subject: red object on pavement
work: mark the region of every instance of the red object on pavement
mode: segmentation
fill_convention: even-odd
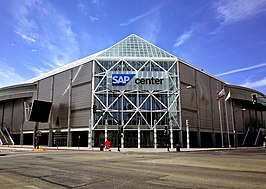
[[[105,147],[109,148],[110,147],[110,143],[107,139],[104,144],[105,144]]]

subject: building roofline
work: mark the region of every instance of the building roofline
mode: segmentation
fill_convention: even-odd
[[[24,87],[32,86],[36,86],[36,84],[32,83],[22,83],[18,84],[7,86],[0,88],[0,91],[11,90],[12,89]]]
[[[265,94],[264,94],[261,92],[251,88],[248,88],[243,86],[228,84],[226,84],[225,87],[238,89],[242,90],[249,91],[252,93],[256,93],[262,96],[262,97],[266,97]]]
[[[198,71],[211,77],[223,83],[228,84],[230,83],[226,82],[223,80],[207,72],[202,69],[198,68],[187,62],[179,58],[178,59],[179,61],[192,68]]]
[[[84,64],[89,62],[90,61],[91,61],[101,53],[104,51],[100,51],[100,52],[95,53],[86,57],[82,58],[71,63],[67,64],[63,66],[50,71],[46,73],[31,79],[24,82],[25,83],[33,83],[46,78],[50,76],[52,76],[70,69]]]

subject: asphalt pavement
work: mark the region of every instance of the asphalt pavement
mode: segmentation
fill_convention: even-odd
[[[3,145],[0,149],[5,155],[0,157],[0,187],[6,189],[30,188],[39,189],[46,189],[76,188],[80,189],[91,188],[109,188],[136,188],[140,189],[147,188],[155,189],[174,188],[239,188],[243,189],[258,188],[265,188],[266,184],[265,176],[266,174],[266,148],[261,148],[216,149],[211,149],[183,151],[179,153],[172,152],[171,154],[164,149],[148,149],[144,150],[132,149],[121,149],[119,154],[115,148],[110,152],[102,152],[97,149],[88,150],[81,148],[47,148],[40,153],[33,151],[31,146],[3,148]]]

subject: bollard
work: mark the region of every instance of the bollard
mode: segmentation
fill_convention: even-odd
[[[180,145],[178,144],[176,144],[176,152],[180,152]]]
[[[100,151],[103,151],[104,149],[104,145],[102,143],[100,146]]]

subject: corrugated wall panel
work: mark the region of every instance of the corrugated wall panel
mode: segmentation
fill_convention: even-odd
[[[246,132],[249,126],[250,120],[250,113],[248,108],[246,111],[243,111],[244,123],[244,132]],[[237,120],[236,121],[237,123]]]
[[[250,121],[249,125],[252,124],[254,124],[254,122],[256,119],[255,111],[256,110],[250,109]]]
[[[244,129],[245,127],[245,121],[243,119],[244,115],[243,117],[244,112],[240,111],[236,111],[234,115],[235,115],[235,121],[236,119],[235,124],[235,125],[237,133],[242,133],[246,130]]]
[[[81,84],[87,82],[91,81],[92,77],[92,62],[91,62],[84,64],[75,68],[73,68],[73,79],[72,84],[73,86]]]
[[[216,92],[217,84],[217,80],[212,80],[211,83],[211,87],[215,89],[214,95],[212,95],[212,108],[213,124],[214,129],[216,132],[220,132],[220,120],[219,113],[218,102],[216,98]],[[212,91],[214,91],[213,89]]]
[[[39,81],[38,84],[38,100],[49,101],[51,100],[52,90],[52,77],[50,77]]]
[[[187,109],[195,111],[197,111],[197,107],[196,94],[196,90],[195,88],[191,88],[187,89],[186,86],[187,85],[181,84],[181,105],[182,109]]]
[[[227,108],[228,116],[227,120],[228,118],[228,122],[229,132],[233,132],[234,128],[233,127],[232,116],[231,105],[230,101],[226,101],[222,100],[226,103]],[[241,125],[243,125],[242,122],[243,124],[242,120],[242,116],[241,119]]]
[[[73,87],[72,90],[71,108],[71,110],[75,110],[79,109],[90,108],[91,104],[91,97],[92,93],[91,88],[91,84],[86,84],[84,85],[78,85],[77,87]]]
[[[21,127],[23,120],[23,100],[17,100],[19,101],[15,101],[14,106],[13,113],[13,117],[12,132],[20,132]]]
[[[179,63],[180,69],[180,81],[192,86],[195,86],[195,69],[188,66],[182,63]]]
[[[54,76],[54,83],[53,104],[52,113],[53,119],[53,123],[52,127],[55,128],[67,128],[68,112],[69,91],[69,87],[71,74],[70,70],[63,72],[58,74]]]
[[[196,129],[198,124],[197,121],[197,114],[196,112],[186,111],[188,110],[183,110],[182,113],[182,119],[183,117],[182,121],[182,125],[183,125],[185,129],[186,125],[186,123],[185,122],[187,118],[189,121],[189,127],[192,128]]]
[[[197,77],[196,85],[198,97],[199,110],[199,116],[200,120],[201,128],[206,129],[212,129],[212,119],[211,115],[212,115],[210,89],[210,81],[209,76],[206,75],[197,71],[196,74],[197,74],[196,79]]]
[[[10,128],[8,129],[12,130],[12,114],[13,102],[8,102],[10,103],[6,103],[4,109],[5,109],[4,112],[4,116],[3,123],[5,123],[7,128]]]
[[[52,89],[52,83],[53,77],[50,77],[39,81],[38,84],[39,85],[38,88],[38,100],[49,101],[51,101]],[[49,129],[49,123],[39,123],[39,129],[41,130],[45,130]]]
[[[3,104],[0,104],[0,127],[2,123],[3,113]]]
[[[81,110],[72,111],[71,114],[71,127],[74,128],[83,127],[87,127],[89,126],[90,116],[90,110],[88,109],[83,109]]]

